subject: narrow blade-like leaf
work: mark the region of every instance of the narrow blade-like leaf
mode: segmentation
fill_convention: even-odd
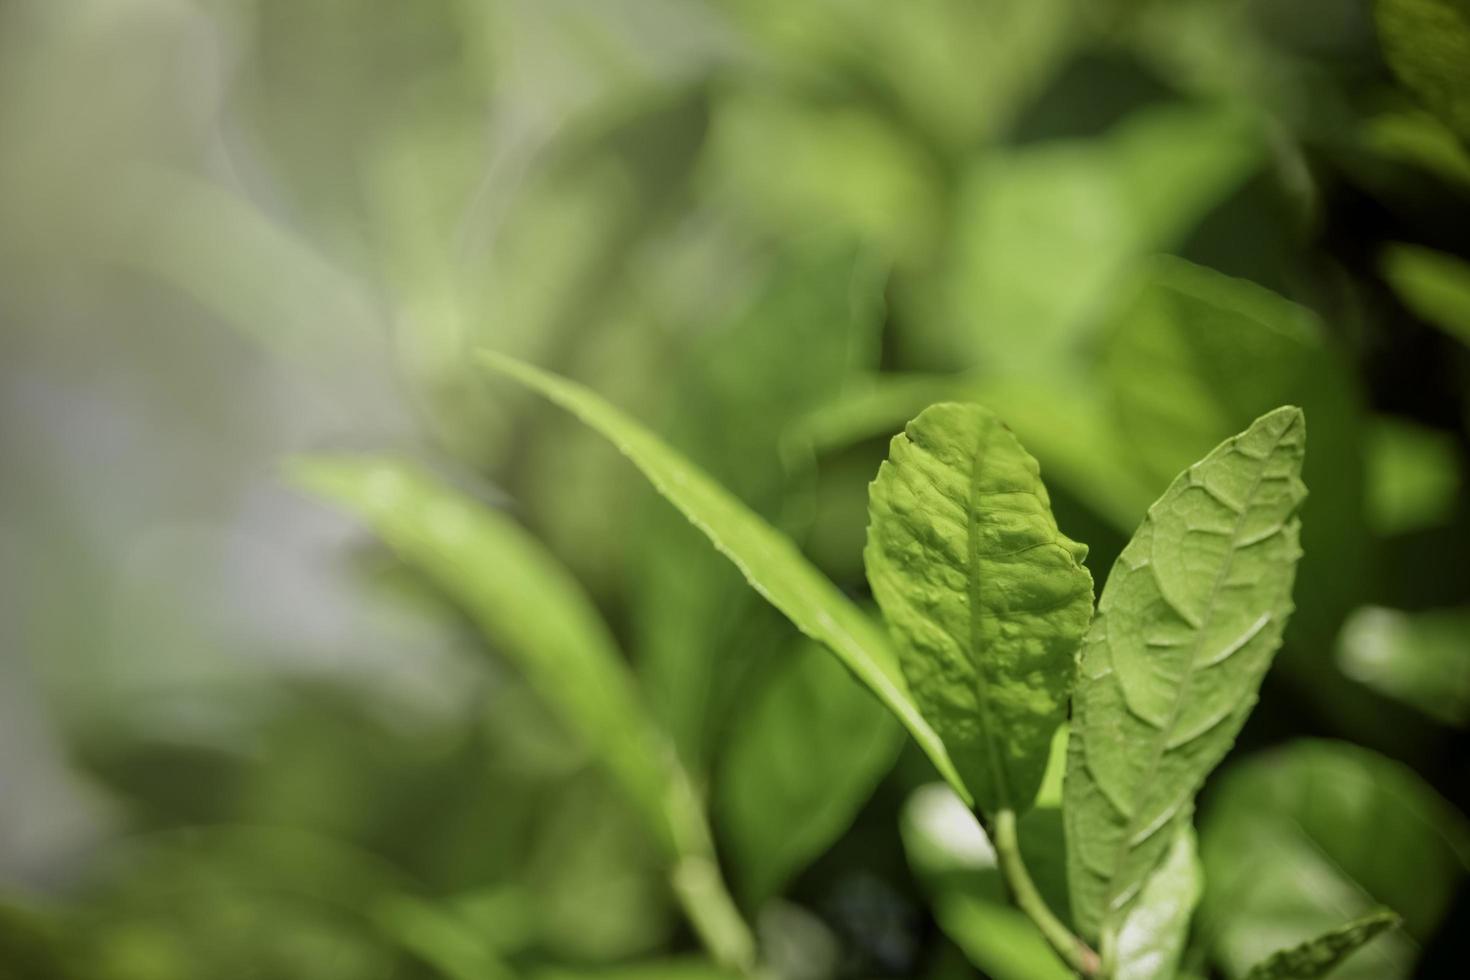
[[[1037,464],[996,416],[981,406],[949,403],[928,407],[891,441],[890,455],[870,488],[870,524],[865,558],[869,582],[898,643],[900,664],[921,709],[945,742],[960,773],[983,811],[1028,809],[1040,786],[1054,732],[1065,718],[1077,648],[1092,613],[1092,582],[1081,562],[1087,550],[1059,532]]]
[[[1279,952],[1253,967],[1246,976],[1246,980],[1311,980],[1325,975],[1337,967],[1342,961],[1381,933],[1399,924],[1401,920],[1398,915],[1388,910],[1381,910],[1352,921],[1302,944]]]
[[[1112,570],[1084,644],[1074,708],[1064,797],[1074,920],[1086,938],[1101,937],[1105,956],[1129,907],[1174,840],[1173,825],[1186,818],[1202,780],[1223,759],[1250,710],[1292,608],[1291,592],[1299,554],[1297,511],[1306,493],[1300,477],[1305,444],[1304,419],[1296,407],[1271,411],[1184,472],[1157,501]]]
[[[489,369],[524,384],[569,411],[613,443],[654,485],[740,569],[752,586],[806,634],[827,646],[900,719],[946,780],[968,799],[969,793],[950,760],[942,741],[917,708],[883,631],[800,553],[793,543],[641,425],[587,389],[503,355],[483,351],[482,360]]]
[[[475,619],[478,626],[520,666],[535,689],[600,756],[676,853],[676,831],[668,822],[669,791],[677,771],[667,739],[649,721],[632,677],[607,627],[580,585],[531,535],[505,514],[477,503],[408,464],[373,458],[316,458],[296,462],[291,473],[297,484],[355,514],[409,563],[424,572]]]

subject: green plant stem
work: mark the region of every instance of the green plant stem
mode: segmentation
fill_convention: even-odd
[[[996,812],[991,829],[991,836],[997,855],[999,866],[1014,902],[1037,926],[1049,943],[1068,966],[1083,977],[1097,977],[1101,970],[1101,962],[1097,953],[1065,926],[1048,907],[1026,869],[1020,849],[1016,813],[1008,808]]]
[[[756,941],[725,886],[717,866],[712,858],[688,854],[677,862],[671,875],[672,886],[693,928],[712,957],[722,966],[746,976],[754,976],[756,957]]]
[[[670,762],[670,777],[663,810],[673,849],[670,877],[671,887],[695,932],[710,955],[720,966],[746,977],[755,977],[757,944],[751,929],[742,916],[722,877],[703,804],[686,772],[675,762]]]

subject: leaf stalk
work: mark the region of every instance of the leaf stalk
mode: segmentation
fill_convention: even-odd
[[[1100,976],[1102,963],[1098,953],[1066,926],[1047,905],[1025,866],[1021,852],[1015,811],[1004,807],[996,812],[990,834],[997,856],[999,867],[1016,906],[1030,918],[1063,961],[1080,976],[1091,978]]]

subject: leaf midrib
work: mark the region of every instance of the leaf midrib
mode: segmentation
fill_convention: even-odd
[[[982,494],[980,482],[992,427],[995,423],[991,419],[982,418],[981,429],[971,461],[969,488],[969,505],[966,517],[969,570],[967,581],[970,646],[970,659],[975,671],[978,710],[988,760],[992,770],[999,808],[1013,809],[1012,796],[1006,772],[1001,763],[1000,751],[996,741],[997,726],[990,700],[990,681],[980,658],[982,605],[980,570],[979,504]]]

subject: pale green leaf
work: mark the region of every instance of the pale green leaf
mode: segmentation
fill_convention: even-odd
[[[902,731],[890,713],[844,669],[813,642],[803,637],[773,669],[773,676],[735,725],[720,768],[713,807],[718,835],[727,844],[736,883],[748,904],[757,906],[778,892],[794,872],[820,853],[845,830],[891,764],[901,743]]]
[[[1137,900],[1128,912],[1119,931],[1112,973],[1113,980],[1150,980],[1175,976],[1187,941],[1190,921],[1202,890],[1203,880],[1193,828],[1186,822],[1180,822],[1173,842],[1164,860],[1145,883]]]
[[[566,409],[614,443],[654,485],[740,569],[754,588],[788,617],[802,632],[827,646],[899,718],[941,773],[961,794],[969,795],[949,758],[943,743],[916,707],[884,631],[803,557],[794,544],[638,423],[586,389],[538,369],[494,353],[481,354],[487,368],[530,387]]]
[[[1399,917],[1391,911],[1381,910],[1359,918],[1292,948],[1280,951],[1253,967],[1246,976],[1246,980],[1312,980],[1332,972],[1341,962],[1381,933],[1399,924]]]
[[[1297,511],[1306,493],[1299,475],[1306,444],[1302,412],[1288,407],[1271,412],[1182,473],[1156,503],[1112,569],[1084,643],[1073,713],[1064,795],[1072,908],[1084,938],[1101,938],[1105,957],[1141,887],[1163,860],[1204,779],[1229,750],[1254,701],[1292,608],[1291,592],[1299,550]]]
[[[355,514],[408,562],[421,570],[471,614],[484,632],[521,667],[536,690],[602,758],[675,852],[677,832],[668,822],[668,805],[678,772],[666,739],[649,721],[632,678],[609,631],[580,586],[531,535],[505,515],[447,487],[411,465],[383,459],[321,458],[298,461],[291,470],[296,483]]]
[[[1470,623],[1470,608],[1465,607],[1409,612],[1368,605],[1356,611],[1344,625],[1337,645],[1337,661],[1343,673],[1383,694],[1407,704],[1448,725],[1463,726],[1470,722]]]
[[[1375,12],[1379,35],[1385,59],[1404,84],[1463,139],[1470,140],[1470,3],[1465,0],[1377,0]]]
[[[1307,942],[1353,919],[1386,907],[1403,917],[1404,928],[1387,933],[1339,966],[1333,976],[1339,980],[1393,980],[1413,975],[1421,944],[1433,937],[1462,884],[1470,861],[1470,830],[1464,818],[1411,770],[1368,750],[1340,742],[1303,740],[1250,759],[1226,771],[1201,818],[1201,840],[1207,887],[1201,910],[1202,933],[1227,976],[1237,979],[1274,952]]]
[[[946,403],[927,408],[891,441],[890,454],[870,488],[869,534],[865,557],[869,582],[898,645],[900,663],[920,708],[944,741],[959,772],[984,812],[1028,809],[1040,786],[1054,732],[1065,717],[1078,644],[1092,612],[1091,577],[1081,563],[1087,550],[1059,532],[1037,464],[993,413],[977,405]]]

